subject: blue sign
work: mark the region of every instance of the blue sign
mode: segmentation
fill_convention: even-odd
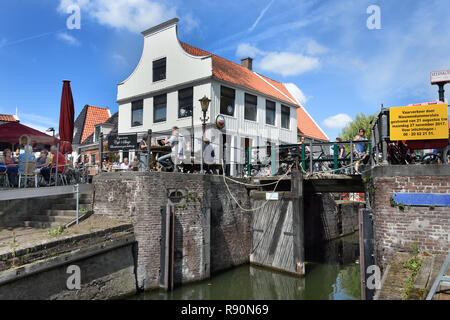
[[[443,194],[421,193],[394,193],[393,198],[396,203],[401,203],[405,205],[412,206],[439,206],[441,207],[450,206],[450,194]]]

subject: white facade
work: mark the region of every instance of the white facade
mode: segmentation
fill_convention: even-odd
[[[272,144],[289,143],[297,143],[297,117],[296,106],[256,92],[220,80],[213,77],[213,71],[212,56],[199,57],[188,54],[182,47],[178,40],[177,33],[177,18],[144,32],[144,46],[142,56],[138,65],[130,77],[118,85],[119,120],[118,129],[120,134],[143,133],[150,129],[154,132],[169,132],[174,125],[182,129],[190,130],[192,123],[192,117],[178,118],[178,90],[193,86],[194,123],[196,140],[201,138],[201,118],[202,114],[199,99],[205,96],[212,100],[208,112],[208,128],[214,128],[216,118],[220,113],[220,98],[222,85],[235,90],[235,109],[233,117],[224,115],[226,123],[219,135],[226,134],[228,147],[227,163],[243,163],[245,137],[250,139],[250,145],[265,146],[268,139]],[[154,123],[153,119],[154,113],[153,108],[154,96],[167,94],[166,121]],[[245,92],[257,96],[257,121],[244,120],[244,102]],[[166,76],[164,80],[153,82],[153,61],[166,57]],[[139,126],[132,126],[132,101],[143,100],[143,123]],[[266,99],[276,103],[275,126],[267,125],[265,120],[266,112]],[[211,141],[220,160],[223,154],[222,138],[211,139],[211,135],[216,135],[218,131],[214,134],[209,129],[206,135]],[[281,128],[281,104],[290,108],[290,118],[289,129]],[[200,150],[200,142],[196,145],[196,150]]]

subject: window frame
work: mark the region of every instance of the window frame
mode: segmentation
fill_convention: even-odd
[[[265,124],[268,125],[275,126],[276,124],[276,103],[273,101],[266,99],[266,103]],[[272,110],[271,106],[270,108],[268,107],[269,103],[272,104],[273,104],[273,124],[268,122],[268,117],[267,117],[269,109],[270,110]]]
[[[258,114],[257,107],[257,96],[251,94],[245,93],[244,100],[244,119],[250,121],[256,122],[257,120],[257,112]],[[247,112],[248,108],[254,108],[254,119],[251,119],[247,117]],[[254,101],[250,101],[253,100],[254,98]]]
[[[167,94],[160,94],[162,95],[154,96],[153,99],[153,123],[158,123],[167,121]],[[164,105],[165,111],[165,117],[161,119],[156,120],[156,112],[159,108],[163,108],[162,107],[160,107]],[[164,104],[163,103],[159,103],[158,107],[156,104],[157,99],[161,98],[164,97]]]
[[[167,59],[168,58],[164,57],[153,61],[152,66],[152,83],[164,80],[167,78]],[[162,75],[161,73],[159,77],[155,77],[155,72],[160,69],[164,68],[164,71],[162,79],[161,76]],[[162,63],[163,60],[164,62],[164,64],[160,66],[156,66],[155,68],[155,64]]]
[[[289,130],[290,128],[290,115],[291,111],[289,106],[283,105],[282,104],[280,109],[281,121],[281,128]],[[284,127],[283,124],[283,116],[286,116],[287,113],[287,127]],[[283,112],[283,110],[287,110],[287,112]]]
[[[193,100],[194,92],[193,87],[189,87],[182,89],[178,90],[178,118],[181,119],[191,117],[193,116]],[[189,103],[186,103],[187,99],[189,99],[189,96],[188,96],[181,98],[181,97],[180,93],[185,92],[187,92],[189,89],[191,92],[190,99]],[[180,112],[183,106],[185,110],[187,110],[186,115],[182,116]]]
[[[143,99],[139,99],[139,100],[132,101],[131,106],[131,127],[135,127],[142,126],[143,124],[143,109],[144,101]],[[134,117],[134,112],[137,110],[141,110],[142,113],[141,120],[140,124],[135,124]],[[138,103],[141,105],[136,105]]]
[[[236,95],[236,90],[232,88],[224,86],[221,85],[220,98],[220,114],[231,117],[235,117],[235,113]],[[228,112],[224,113],[222,111],[222,98],[232,99],[233,101],[233,106],[232,104],[233,111],[231,115]],[[224,92],[225,94],[227,90],[230,90],[229,93],[233,92],[233,97],[231,97],[231,94],[227,95],[224,95]],[[228,107],[227,105],[226,108]]]

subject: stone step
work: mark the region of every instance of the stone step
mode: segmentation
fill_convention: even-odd
[[[73,204],[53,204],[52,206],[52,210],[76,210],[76,205],[75,203]],[[89,209],[89,211],[92,207],[92,204],[90,203],[79,203],[79,209]]]
[[[36,222],[47,222],[51,223],[53,222],[57,222],[61,224],[66,224],[74,220],[75,217],[69,216],[52,216],[40,215],[36,215],[32,217],[31,216],[31,221]]]
[[[36,215],[43,216],[76,216],[76,210],[53,210],[49,209],[51,210],[44,210],[37,213]],[[79,216],[87,212],[79,211]]]
[[[32,221],[31,221],[24,221],[24,225],[25,227],[38,228],[44,229],[49,228],[56,228],[62,225],[61,223],[53,222]]]

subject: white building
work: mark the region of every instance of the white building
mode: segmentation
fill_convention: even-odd
[[[265,146],[269,144],[288,144],[297,143],[297,108],[302,108],[283,84],[252,71],[252,58],[243,59],[240,65],[179,41],[177,34],[178,19],[173,19],[142,32],[144,36],[144,48],[139,64],[130,76],[118,85],[119,120],[118,125],[119,134],[138,133],[141,138],[150,128],[155,133],[169,134],[172,126],[178,126],[186,136],[191,137],[192,120],[195,128],[195,152],[200,150],[202,114],[199,99],[205,96],[211,100],[207,116],[209,118],[206,136],[211,140],[219,159],[224,158],[231,167],[231,175],[236,174],[245,160],[245,146]],[[216,118],[220,113],[225,119],[225,127],[218,133],[216,125]]]

